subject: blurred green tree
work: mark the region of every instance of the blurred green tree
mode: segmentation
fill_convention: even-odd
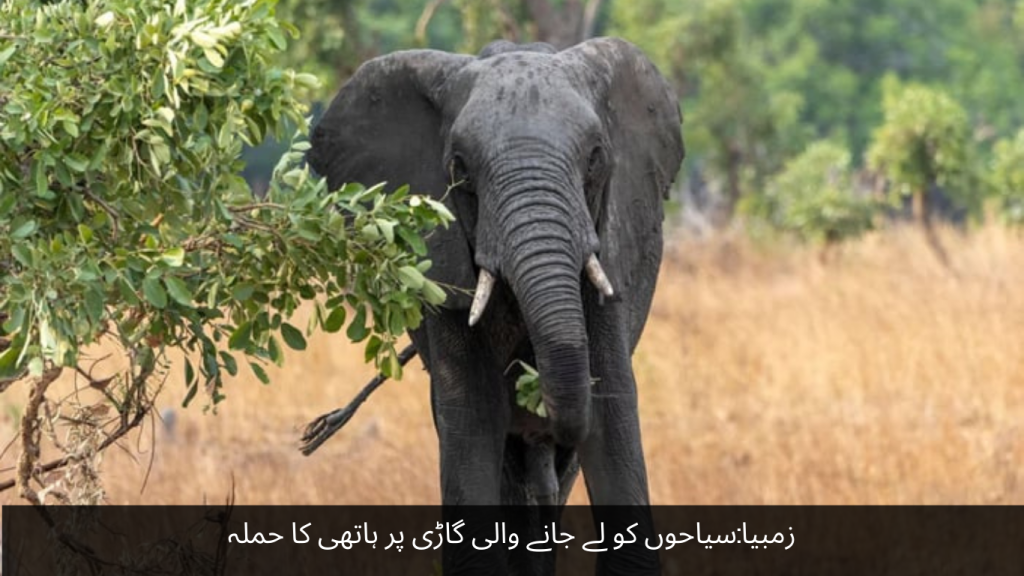
[[[613,6],[611,32],[634,40],[672,80],[683,102],[690,164],[704,167],[703,173],[719,185],[721,200],[713,220],[720,225],[729,221],[741,197],[762,189],[766,177],[777,169],[791,152],[798,150],[802,139],[794,136],[802,130],[797,122],[802,100],[796,93],[781,90],[773,92],[767,89],[766,68],[756,52],[749,50],[750,37],[739,0],[710,0],[678,4],[655,0],[637,2],[616,2]]]
[[[1014,138],[1001,140],[995,145],[993,162],[991,172],[992,188],[1000,203],[1001,215],[1005,222],[1019,226],[1024,224],[1024,128]]]
[[[983,190],[977,174],[967,115],[962,106],[941,90],[916,84],[903,84],[891,78],[886,84],[883,106],[885,121],[877,130],[867,154],[869,166],[886,177],[890,187],[890,196],[894,204],[911,197],[914,218],[921,225],[937,255],[945,262],[946,257],[933,229],[934,203],[938,194],[948,195],[953,201],[978,213],[983,199]]]
[[[821,243],[827,248],[844,240],[857,237],[872,228],[874,217],[881,204],[873,198],[855,190],[851,154],[845,147],[830,141],[820,141],[812,144],[802,153],[787,161],[783,169],[769,180],[760,210],[776,228],[794,233],[803,240]]]

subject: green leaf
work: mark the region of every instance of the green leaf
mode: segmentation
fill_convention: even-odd
[[[224,59],[216,49],[211,47],[203,47],[203,53],[208,62],[216,68],[221,68],[224,64]]]
[[[63,119],[62,124],[65,131],[73,138],[77,138],[79,135],[79,127],[74,120],[68,119]],[[73,168],[77,171],[83,172],[88,164],[88,160],[86,158],[81,169],[77,168]],[[78,160],[76,159],[76,165]]]
[[[0,66],[6,63],[7,60],[15,53],[16,49],[16,45],[12,45],[5,49],[0,52]]]
[[[349,325],[346,334],[350,340],[357,343],[362,341],[369,335],[369,331],[366,326],[366,313],[365,306],[359,306],[355,317]]]
[[[402,367],[396,352],[392,349],[389,353],[388,357],[381,367],[381,372],[386,376],[397,380],[401,378],[402,374]]]
[[[34,262],[33,252],[30,246],[26,244],[16,244],[11,247],[12,254],[18,262],[27,267],[32,267]]]
[[[446,300],[446,293],[435,283],[429,280],[428,280],[423,284],[422,291],[424,299],[431,305],[436,306],[442,305]]]
[[[267,348],[269,356],[272,362],[279,366],[283,366],[284,360],[283,350],[282,350],[276,337],[270,335],[268,342],[268,348]]]
[[[324,330],[329,333],[336,333],[343,327],[347,314],[346,309],[342,306],[338,306],[332,310],[325,320],[323,326]]]
[[[287,49],[287,41],[282,31],[278,28],[271,27],[266,30],[268,36],[271,40],[275,48],[280,51],[283,51]]]
[[[377,241],[380,237],[380,233],[379,229],[376,224],[370,223],[372,224],[367,224],[362,228],[360,232],[362,237],[366,240],[371,241]]]
[[[97,322],[102,318],[106,304],[104,294],[98,290],[88,290],[85,294],[85,308],[89,318],[93,323]]]
[[[252,322],[244,322],[235,329],[231,334],[228,341],[229,348],[233,350],[244,350],[250,346],[252,330]]]
[[[185,383],[187,387],[192,385],[195,382],[196,378],[194,367],[190,359],[186,358],[185,361]]]
[[[403,334],[406,328],[405,321],[405,313],[398,307],[393,305],[389,305],[389,310],[388,331],[393,335],[397,336]]]
[[[65,166],[76,172],[84,172],[88,165],[88,159],[78,154],[70,153],[63,157]],[[77,129],[75,135],[77,137]]]
[[[387,242],[390,244],[394,243],[396,222],[377,218],[376,223]]]
[[[265,385],[269,385],[270,381],[269,377],[264,369],[259,365],[253,362],[250,362],[249,365],[253,372],[260,381]]]
[[[447,207],[442,203],[433,199],[424,197],[425,203],[433,209],[445,221],[450,221],[454,220],[454,217]]]
[[[183,248],[179,247],[175,247],[167,250],[161,256],[161,260],[172,267],[181,267],[184,262],[185,252]]]
[[[167,294],[158,278],[145,278],[142,286],[144,298],[154,306],[161,309],[166,307],[168,301]]]
[[[182,407],[187,408],[196,395],[198,391],[198,380],[191,380],[187,390],[186,394],[182,402]]]
[[[11,343],[10,347],[0,354],[0,377],[7,378],[13,378],[18,376],[19,371],[17,367],[17,362],[24,348],[24,339],[17,338]]]
[[[364,352],[364,362],[368,363],[376,359],[378,353],[383,343],[381,339],[375,335],[368,339]]]
[[[284,322],[281,326],[281,334],[286,343],[290,347],[295,350],[301,351],[306,349],[307,343],[302,333],[296,328],[290,324]]]
[[[38,229],[37,221],[29,219],[21,222],[15,225],[12,230],[10,236],[12,239],[19,240],[25,239],[32,234]]]
[[[185,306],[191,306],[193,302],[193,296],[185,282],[180,278],[173,276],[164,277],[164,282],[168,292],[175,301]]]
[[[136,294],[134,288],[125,277],[121,276],[117,281],[118,289],[121,296],[125,303],[132,306],[139,304],[139,299]]]
[[[35,184],[36,195],[41,197],[45,195],[48,189],[48,179],[45,172],[45,168],[42,161],[38,160],[32,163],[33,180]]]
[[[28,371],[30,376],[35,377],[39,377],[43,374],[44,368],[44,363],[41,357],[36,356],[31,359],[28,364]]]
[[[256,288],[252,284],[246,283],[242,283],[233,287],[232,292],[232,298],[237,301],[243,302],[249,300],[252,296]]]
[[[5,332],[9,334],[13,333],[21,329],[26,316],[26,311],[24,306],[14,306],[12,307],[5,307],[10,315],[0,327]]]
[[[405,241],[417,256],[425,256],[427,252],[427,248],[425,243],[421,237],[415,232],[405,227],[399,227],[395,230],[399,237]]]
[[[230,376],[236,376],[238,369],[237,363],[234,357],[230,354],[221,350],[219,353],[223,366]]]
[[[423,288],[425,280],[425,278],[419,270],[413,266],[406,265],[398,269],[397,274],[400,280],[404,286],[417,290]]]

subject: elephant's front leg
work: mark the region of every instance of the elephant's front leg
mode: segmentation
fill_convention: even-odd
[[[434,417],[439,443],[442,501],[443,505],[499,505],[501,492],[501,470],[506,431],[508,407],[497,400],[504,397],[496,381],[488,377],[487,371],[480,369],[473,360],[460,361],[454,351],[449,351],[450,358],[441,364],[452,363],[436,376],[432,375],[431,390]]]
[[[442,501],[446,521],[465,521],[463,545],[445,545],[443,553],[443,571],[446,576],[461,574],[504,574],[504,556],[497,546],[483,553],[472,549],[473,538],[482,543],[494,534],[494,521],[498,521],[504,449],[510,414],[507,398],[500,385],[501,374],[490,361],[489,354],[467,325],[466,315],[446,313],[433,320],[428,328],[431,383],[431,402],[439,443]],[[470,511],[468,517],[466,506],[487,506]]]
[[[648,485],[640,431],[636,385],[632,368],[630,351],[617,304],[607,304],[589,317],[588,331],[591,339],[591,371],[597,380],[592,391],[592,423],[589,435],[580,447],[579,453],[589,497],[594,508],[594,524],[606,523],[606,536],[622,532],[635,521],[638,525],[633,531],[639,535],[653,536],[653,522],[650,514]],[[598,574],[660,574],[658,554],[641,544],[645,540],[639,537],[640,546],[626,546],[614,552],[602,553],[598,559]]]

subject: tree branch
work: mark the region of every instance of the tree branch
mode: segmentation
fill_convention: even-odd
[[[358,409],[369,397],[374,391],[387,381],[389,377],[379,374],[368,383],[346,407],[322,415],[307,425],[301,440],[300,451],[306,456],[310,455],[339,430],[346,425]],[[404,367],[417,353],[414,345],[410,344],[398,354],[399,364]]]
[[[33,384],[32,392],[21,423],[22,454],[19,458],[16,478],[0,483],[0,493],[17,485],[22,496],[34,504],[41,504],[38,500],[38,495],[28,487],[28,481],[33,473],[44,474],[64,467],[72,463],[74,459],[70,454],[36,467],[33,471],[35,461],[38,457],[38,443],[25,442],[36,436],[38,431],[37,420],[38,412],[43,400],[45,389],[62,372],[60,367],[52,369],[57,374],[47,381],[47,372]],[[141,425],[152,408],[152,404],[148,402],[136,407],[131,417],[126,413],[122,413],[121,422],[117,429],[105,438],[97,447],[96,452],[101,452],[122,438],[132,430]],[[142,371],[133,378],[132,386],[136,389],[147,381],[154,372],[153,368]],[[31,493],[25,496],[26,489]]]
[[[580,40],[582,41],[594,37],[597,18],[602,4],[602,0],[588,0],[584,9],[583,21]]]
[[[39,432],[38,421],[39,410],[45,399],[45,392],[49,385],[58,378],[62,371],[61,367],[52,367],[36,378],[32,384],[29,400],[21,420],[20,429],[20,436],[22,452],[19,457],[15,481],[19,489],[19,495],[34,505],[38,506],[42,504],[36,492],[30,487],[30,481],[37,472],[35,464],[39,456],[40,450],[38,439]]]
[[[416,24],[414,35],[417,44],[421,47],[426,47],[428,43],[427,40],[427,28],[438,8],[443,4],[445,0],[432,0],[427,3]]]
[[[279,210],[286,210],[285,206],[277,203],[267,202],[261,202],[259,203],[254,203],[238,206],[229,207],[228,210],[233,213],[238,213],[252,211],[250,210],[265,208]]]
[[[112,230],[112,236],[116,239],[119,233],[120,227],[119,225],[120,217],[119,213],[109,204],[94,194],[88,184],[86,184],[81,188],[84,195],[90,200],[102,208],[111,218]]]

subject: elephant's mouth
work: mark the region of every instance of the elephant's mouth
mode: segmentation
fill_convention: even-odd
[[[493,273],[484,268],[480,268],[477,284],[469,314],[469,326],[475,326],[483,315],[493,294],[497,279]],[[589,280],[603,297],[608,298],[614,297],[614,290],[596,254],[591,254],[586,261],[584,269]]]

